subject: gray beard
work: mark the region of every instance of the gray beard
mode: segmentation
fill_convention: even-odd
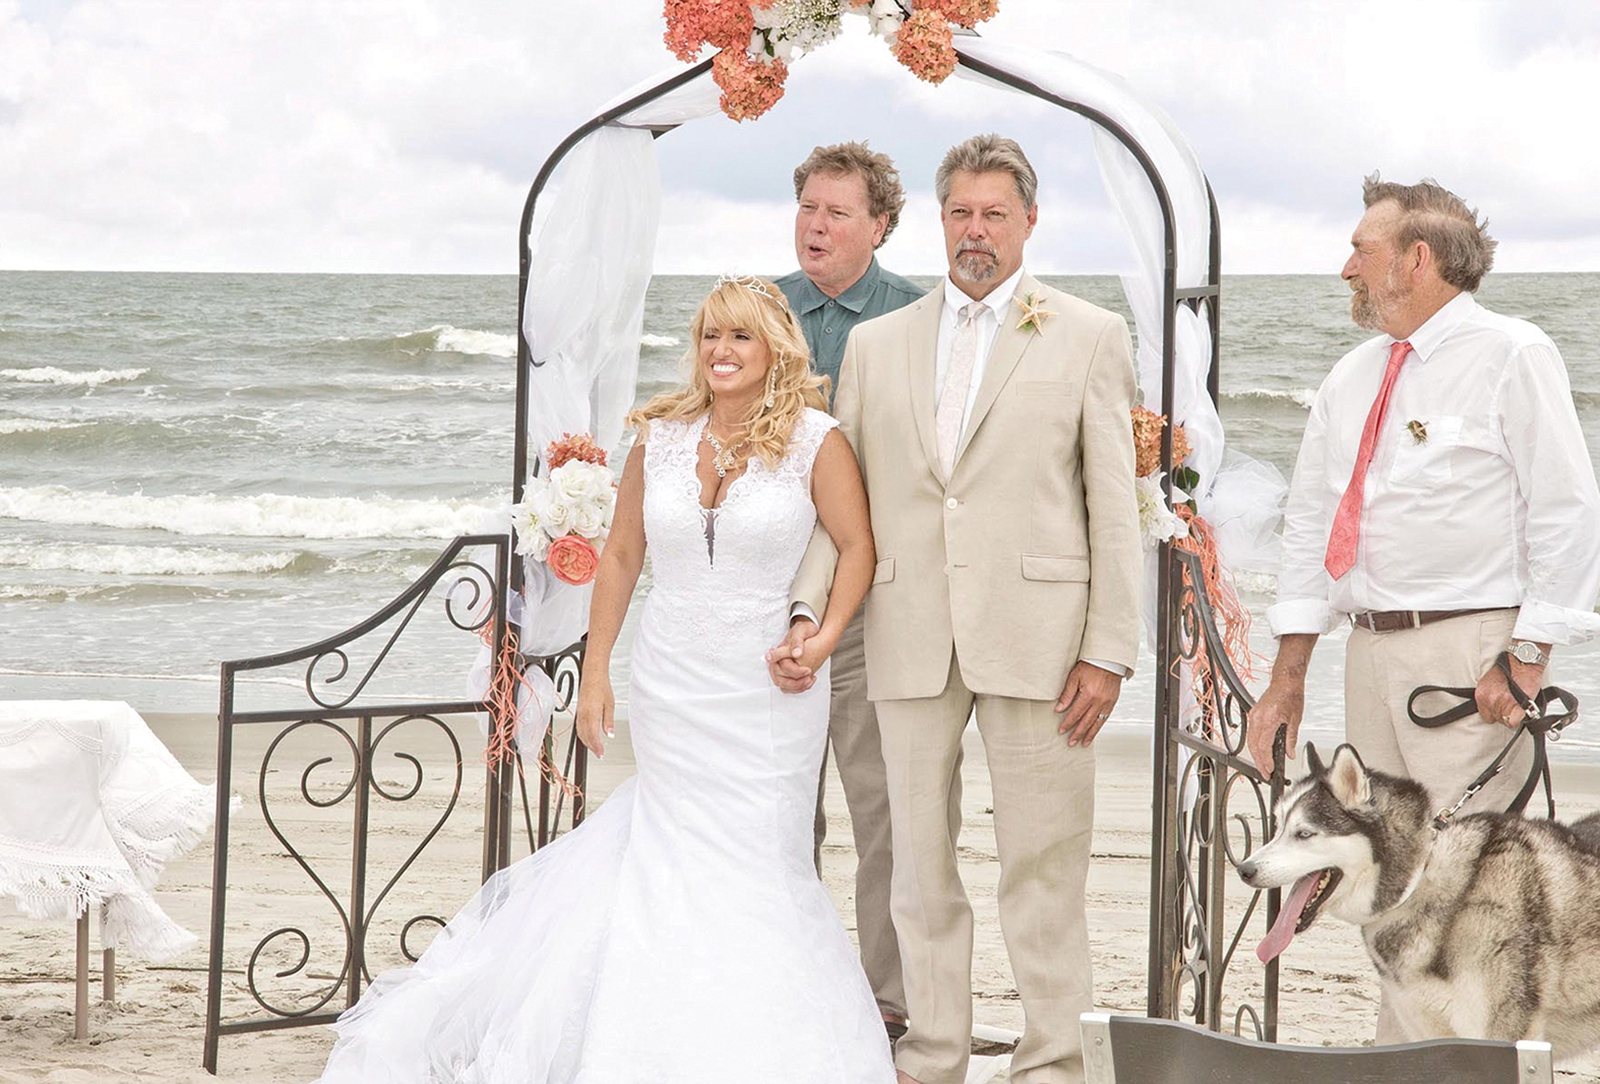
[[[1352,294],[1351,312],[1353,321],[1357,326],[1367,330],[1381,330],[1385,315],[1373,301],[1369,290],[1366,294],[1358,293]]]
[[[986,282],[995,275],[998,269],[998,263],[995,258],[981,253],[972,252],[959,255],[956,260],[956,268],[967,281],[978,283]]]

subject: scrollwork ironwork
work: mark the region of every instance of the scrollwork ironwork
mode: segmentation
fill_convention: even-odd
[[[1277,998],[1275,963],[1245,980],[1236,975],[1235,954],[1265,900],[1269,918],[1276,913],[1277,894],[1251,890],[1240,898],[1234,870],[1273,832],[1273,803],[1281,789],[1281,776],[1262,773],[1245,754],[1249,712],[1255,702],[1226,655],[1195,555],[1173,550],[1171,652],[1186,681],[1206,683],[1205,695],[1185,695],[1182,703],[1169,704],[1167,743],[1180,764],[1170,796],[1173,830],[1170,849],[1161,859],[1175,867],[1164,881],[1176,893],[1165,913],[1175,925],[1169,1004],[1200,1024],[1217,1030],[1224,1026],[1225,1001],[1237,1002],[1230,1013],[1237,1034],[1247,1016],[1258,1038],[1275,1039]],[[1234,989],[1242,982],[1252,988],[1260,978],[1260,1007]]]

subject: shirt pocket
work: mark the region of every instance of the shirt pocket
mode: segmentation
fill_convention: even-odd
[[[1399,422],[1399,444],[1389,471],[1389,480],[1393,485],[1411,487],[1431,487],[1450,481],[1457,450],[1461,447],[1464,419],[1460,416],[1437,416],[1425,419],[1415,419]]]

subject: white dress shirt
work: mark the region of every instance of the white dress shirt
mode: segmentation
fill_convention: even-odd
[[[1329,632],[1348,614],[1369,611],[1521,607],[1514,637],[1556,644],[1577,644],[1600,633],[1595,601],[1600,592],[1600,491],[1575,411],[1565,365],[1552,341],[1532,323],[1495,314],[1461,292],[1409,337],[1412,349],[1399,372],[1368,471],[1354,568],[1335,582],[1322,566],[1335,511],[1351,476],[1361,434],[1395,340],[1384,334],[1356,347],[1334,366],[1313,402],[1289,494],[1277,602],[1267,613],[1274,635]]]

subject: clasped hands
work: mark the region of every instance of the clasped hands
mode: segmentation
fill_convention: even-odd
[[[1058,728],[1059,734],[1069,734],[1068,745],[1089,745],[1106,722],[1120,694],[1123,677],[1093,664],[1079,660],[1069,673],[1066,684],[1053,709],[1063,716]],[[789,632],[782,642],[768,651],[765,656],[771,678],[776,686],[785,693],[802,693],[814,685],[817,671],[836,645],[825,641],[817,625],[808,618],[798,617],[791,622]]]

